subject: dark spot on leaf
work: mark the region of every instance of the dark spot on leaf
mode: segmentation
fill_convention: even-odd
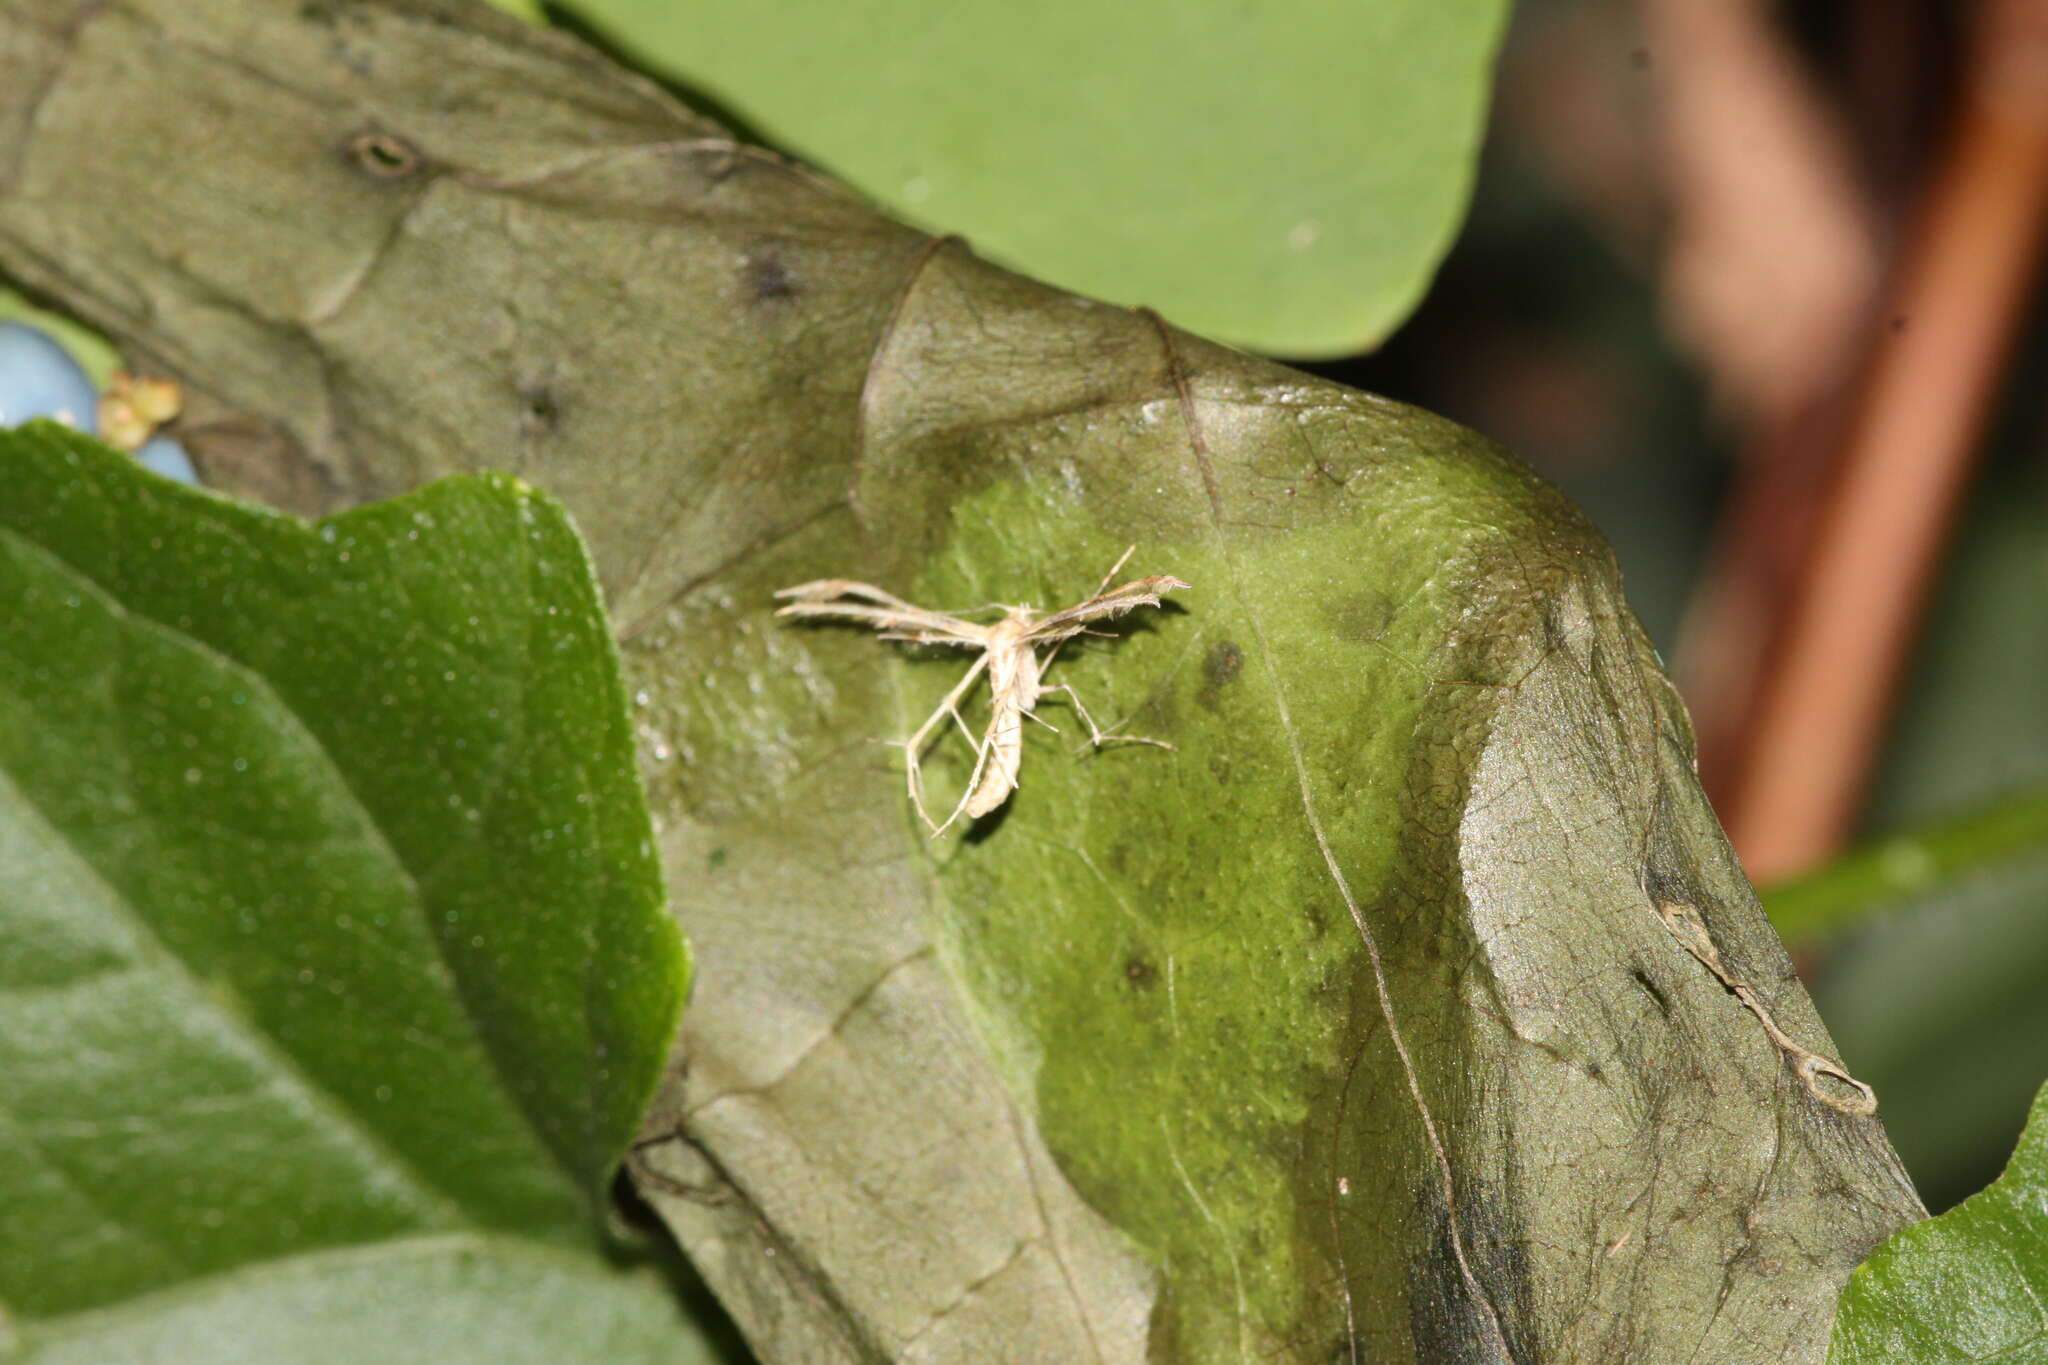
[[[728,860],[728,850],[721,848],[711,850],[707,858],[707,869],[716,870],[723,867]]]
[[[1157,970],[1150,962],[1139,956],[1134,955],[1127,960],[1124,967],[1124,975],[1132,988],[1140,990],[1148,989],[1156,984]]]
[[[742,169],[741,159],[737,153],[726,151],[717,151],[698,156],[694,161],[701,169],[707,182],[720,186]]]
[[[532,435],[543,435],[552,433],[559,427],[561,414],[560,405],[553,391],[547,384],[537,381],[526,381],[518,386],[517,392],[520,403],[520,421],[523,430]]]
[[[1233,641],[1221,640],[1212,645],[1205,654],[1201,667],[1202,682],[1197,695],[1198,703],[1208,710],[1215,710],[1222,689],[1234,683],[1242,674],[1244,661],[1243,651]]]
[[[421,153],[406,140],[386,132],[366,132],[355,135],[346,144],[345,153],[348,163],[368,177],[382,181],[392,181],[410,178],[419,172],[426,162]]]
[[[1320,899],[1313,897],[1300,902],[1300,913],[1310,929],[1310,937],[1314,940],[1320,940],[1326,937],[1330,930],[1332,922],[1330,911],[1332,906]],[[1345,921],[1348,925],[1348,915]]]
[[[1671,1006],[1666,996],[1642,968],[1638,967],[1631,970],[1631,977],[1651,998],[1662,1015],[1668,1019],[1671,1015]]]
[[[1654,850],[1649,864],[1640,875],[1640,882],[1647,896],[1654,902],[1666,902],[1681,905],[1701,905],[1704,898],[1687,873],[1674,863],[1668,851],[1662,848]]]
[[[756,301],[767,302],[789,299],[798,292],[792,273],[781,257],[772,253],[762,253],[748,258],[745,268],[745,283],[750,294]]]
[[[1218,641],[1206,654],[1203,666],[1205,680],[1219,688],[1235,681],[1241,675],[1243,664],[1243,653],[1232,641]]]

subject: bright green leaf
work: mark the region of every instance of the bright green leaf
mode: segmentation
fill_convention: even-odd
[[[1507,6],[1498,0],[1331,0],[1283,5],[972,1],[938,5],[906,0],[850,5],[705,0],[580,0],[571,6],[643,63],[710,95],[767,138],[830,170],[910,222],[965,236],[988,257],[1081,294],[1156,309],[1180,326],[1257,350],[1305,357],[1347,354],[1373,346],[1414,307],[1463,216],[1482,132],[1494,51]]]
[[[502,475],[459,480],[313,526],[159,480],[87,437],[40,421],[0,437],[0,804],[0,1188],[0,1298],[30,1345],[221,1329],[270,1283],[317,1297],[351,1275],[405,1279],[420,1238],[488,1234],[461,1258],[478,1286],[534,1275],[538,1245],[581,1251],[584,1277],[603,1276],[605,1186],[665,1060],[686,976],[682,946],[665,914],[613,656],[583,550],[556,504]]]
[[[1829,1357],[1830,1365],[1942,1365],[1990,1361],[2026,1362],[2048,1359],[2048,1198],[2048,1089],[2042,1091],[2005,1173],[1993,1185],[1943,1215],[1897,1231],[1855,1272],[1842,1298]]]

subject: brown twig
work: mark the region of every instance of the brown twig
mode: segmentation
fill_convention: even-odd
[[[1813,394],[1839,381],[1878,283],[1880,267],[1872,209],[1860,183],[1847,131],[1833,105],[1784,35],[1769,0],[1643,0],[1642,15],[1656,97],[1653,134],[1667,217],[1659,270],[1660,311],[1674,338],[1693,354],[1720,404],[1750,422],[1774,423],[1804,406]]]
[[[1762,883],[1803,870],[1838,849],[1853,827],[1902,672],[2037,270],[2048,213],[2048,0],[1987,0],[1980,10],[1952,140],[1927,191],[1890,292],[1871,360],[1851,406],[1835,481],[1813,524],[1812,539],[1721,809],[1751,876]]]

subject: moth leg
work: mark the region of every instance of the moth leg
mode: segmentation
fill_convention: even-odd
[[[959,716],[958,703],[986,669],[989,657],[985,652],[974,664],[913,734],[903,742],[905,754],[907,791],[920,817],[936,835],[946,826],[933,822],[924,804],[921,755],[933,730],[949,716],[966,732],[965,722]],[[959,813],[957,807],[953,816],[949,816],[947,824]],[[976,772],[981,767],[978,756]],[[971,742],[973,733],[967,731]]]
[[[1062,733],[1059,728],[1044,719],[1031,709],[1021,711],[1024,717],[1037,723],[1055,734]],[[1040,692],[1058,689],[1041,687]]]
[[[995,749],[999,717],[992,715],[988,728],[982,738],[976,742],[977,758],[959,802],[945,821],[933,830],[934,837],[940,834],[968,810],[980,788],[991,755]]]
[[[919,817],[930,828],[933,824],[924,802],[922,774],[920,761],[915,752],[906,749],[906,773],[908,794]]]
[[[1126,721],[1115,722],[1106,730],[1098,726],[1070,684],[1041,686],[1041,695],[1053,692],[1064,693],[1068,703],[1089,728],[1089,744],[1097,748],[1112,742],[1141,743],[1177,752],[1176,746],[1161,740],[1145,737],[1122,735],[1113,732]]]
[[[977,738],[961,714],[956,705],[950,705],[946,708],[960,731],[967,740],[971,746],[979,750],[982,740]]]
[[[980,777],[985,768],[992,741],[985,737],[978,745],[977,760],[968,783],[956,805],[945,821],[931,827],[933,838],[942,835],[967,809],[980,783]]]

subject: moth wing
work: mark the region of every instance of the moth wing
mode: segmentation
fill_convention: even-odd
[[[919,609],[884,590],[863,582],[841,579],[823,579],[808,582],[774,592],[774,598],[804,601],[825,601],[849,596],[881,605],[914,611]]]
[[[1170,575],[1159,575],[1136,580],[1105,592],[1076,605],[1051,614],[1034,624],[1026,638],[1034,641],[1063,640],[1079,633],[1087,622],[1123,614],[1139,606],[1160,607],[1162,594],[1173,590],[1191,588],[1191,584]]]
[[[885,634],[914,639],[921,643],[953,643],[981,648],[985,642],[981,630],[972,624],[921,613],[913,614],[891,609],[848,603],[794,603],[778,609],[776,615],[812,619],[842,619],[864,623]]]
[[[877,638],[881,639],[929,645],[948,645],[966,648],[987,649],[986,640],[977,635],[967,635],[957,631],[909,630],[890,629],[882,632]]]
[[[869,585],[843,580],[821,580],[776,592],[775,597],[789,600],[775,614],[803,618],[832,618],[862,622],[884,632],[905,632],[893,638],[913,638],[922,643],[953,643],[976,646],[983,644],[986,628],[957,618],[919,608]],[[845,597],[865,598],[869,601],[845,601]]]

